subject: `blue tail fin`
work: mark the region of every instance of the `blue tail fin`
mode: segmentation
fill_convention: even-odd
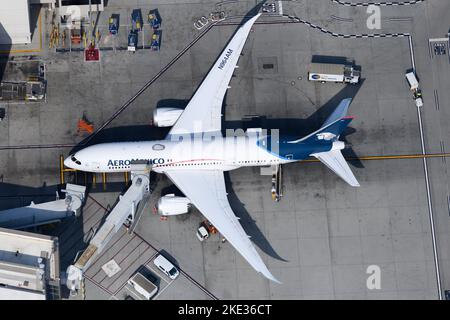
[[[353,117],[348,117],[347,114],[348,108],[352,100],[353,99],[349,98],[341,101],[341,102],[338,106],[325,122],[320,129],[298,140],[290,141],[290,143],[307,142],[311,141],[324,140],[337,140],[341,134],[346,128],[353,119]]]
[[[328,118],[322,126],[323,127],[325,127],[339,119],[346,117],[350,103],[352,102],[352,98],[348,98],[341,101],[341,102],[331,115]]]

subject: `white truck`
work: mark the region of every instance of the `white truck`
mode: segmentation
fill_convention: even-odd
[[[149,300],[157,293],[158,289],[158,287],[152,282],[139,272],[137,272],[133,277],[128,280],[128,284],[132,286],[135,291],[144,297],[148,300]]]
[[[310,70],[308,74],[308,81],[318,81],[323,83],[328,82],[343,83],[358,84],[360,77],[360,72],[354,69],[354,67],[350,65],[340,64],[314,63],[311,63]]]
[[[414,72],[410,72],[405,74],[407,80],[414,97],[415,103],[417,107],[422,107],[423,103],[422,94],[419,88],[419,83],[416,76]]]

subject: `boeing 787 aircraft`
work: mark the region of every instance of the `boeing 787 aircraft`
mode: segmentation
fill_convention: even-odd
[[[153,171],[166,174],[169,178],[186,196],[195,207],[206,217],[249,263],[256,270],[269,279],[278,282],[268,269],[258,253],[230,207],[225,186],[224,172],[246,166],[264,166],[282,164],[303,160],[311,156],[316,157],[350,185],[355,187],[359,185],[341,153],[344,143],[338,138],[353,118],[346,116],[351,99],[343,100],[320,129],[300,139],[279,136],[263,135],[254,130],[250,130],[243,136],[222,137],[221,128],[221,111],[224,97],[230,81],[251,28],[260,15],[258,14],[242,25],[236,32],[212,68],[172,127],[166,139],[157,141],[105,143],[87,147],[69,156],[64,163],[67,167],[88,172],[120,172],[129,171],[132,160],[146,160],[151,163]],[[167,110],[168,114],[174,110]]]

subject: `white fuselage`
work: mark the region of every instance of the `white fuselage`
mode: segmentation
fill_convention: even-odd
[[[78,170],[90,172],[122,172],[131,171],[131,160],[147,160],[152,166],[152,171],[162,173],[168,170],[219,170],[228,171],[244,166],[264,166],[292,162],[292,160],[287,160],[279,157],[274,153],[268,151],[257,144],[258,137],[254,136],[226,137],[217,137],[213,139],[193,138],[189,141],[185,140],[181,141],[162,140],[154,141],[106,143],[90,146],[75,153],[65,160],[65,165]]]

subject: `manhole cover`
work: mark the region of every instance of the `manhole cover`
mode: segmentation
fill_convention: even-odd
[[[273,74],[278,73],[278,68],[277,57],[261,57],[257,59],[258,67],[258,72],[260,73]]]

